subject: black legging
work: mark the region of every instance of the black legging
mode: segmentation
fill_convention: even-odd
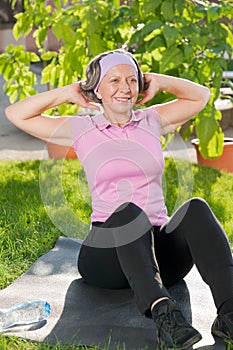
[[[105,288],[126,288],[131,287],[140,311],[147,316],[150,316],[150,306],[152,302],[161,297],[170,296],[166,288],[176,283],[187,274],[195,263],[204,281],[210,286],[216,307],[219,308],[223,302],[233,297],[233,263],[231,250],[226,235],[207,203],[199,198],[193,198],[186,202],[176,211],[168,222],[162,228],[151,225],[146,214],[139,207],[132,203],[126,203],[121,206],[103,223],[98,222],[94,223],[87,238],[83,244],[79,255],[78,266],[80,272],[85,281],[89,284]]]

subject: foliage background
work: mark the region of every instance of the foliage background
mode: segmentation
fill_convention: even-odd
[[[155,72],[189,79],[207,86],[211,89],[211,98],[206,108],[191,120],[190,124],[182,133],[184,138],[188,138],[194,129],[200,142],[200,150],[205,158],[214,158],[220,155],[222,151],[224,136],[218,122],[221,118],[221,112],[215,109],[214,103],[219,96],[219,91],[222,81],[222,72],[227,69],[227,60],[231,59],[233,47],[232,23],[233,13],[233,1],[227,0],[212,2],[205,0],[130,0],[126,1],[114,0],[82,0],[55,0],[51,1],[37,0],[24,0],[24,12],[17,14],[13,32],[16,39],[22,36],[27,36],[32,30],[38,50],[37,54],[33,52],[26,52],[23,46],[8,46],[5,53],[0,56],[0,70],[6,81],[4,88],[12,103],[36,93],[36,75],[29,69],[32,63],[39,63],[43,65],[41,83],[47,85],[49,89],[72,83],[85,77],[85,67],[92,57],[102,52],[119,48],[124,48],[133,53],[138,60],[144,72]],[[76,114],[77,106],[65,104],[60,106],[55,110],[48,111],[51,114]],[[48,36],[52,31],[59,43],[59,51],[47,51]],[[160,91],[149,104],[159,103],[171,100],[175,97]],[[17,0],[12,0],[13,7]]]

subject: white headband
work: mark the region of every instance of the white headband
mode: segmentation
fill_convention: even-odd
[[[110,53],[102,58],[99,62],[101,70],[99,80],[95,88],[94,87],[94,92],[96,93],[103,78],[107,73],[110,69],[118,65],[125,64],[130,65],[138,72],[137,66],[133,59],[128,55],[123,53],[115,52],[111,53]]]

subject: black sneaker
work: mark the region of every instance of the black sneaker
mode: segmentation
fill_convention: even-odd
[[[211,330],[212,335],[215,336],[222,338],[224,340],[233,344],[233,312],[229,312],[222,315],[218,315],[213,324]]]
[[[186,349],[190,347],[194,344],[201,340],[202,337],[200,333],[187,322],[184,317],[180,310],[177,309],[175,301],[169,299],[162,301],[155,306],[152,311],[152,317],[154,320],[157,327],[158,337],[157,341],[158,341],[156,349],[178,350],[182,350]]]

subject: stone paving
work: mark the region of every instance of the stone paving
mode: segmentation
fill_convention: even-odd
[[[37,139],[23,132],[17,128],[11,123],[7,119],[4,112],[5,108],[9,105],[9,101],[8,97],[4,94],[3,90],[3,86],[4,82],[3,78],[0,74],[0,160],[19,160],[42,159],[47,158],[47,152],[44,146],[44,142]],[[40,90],[43,91],[43,86],[40,86]]]

